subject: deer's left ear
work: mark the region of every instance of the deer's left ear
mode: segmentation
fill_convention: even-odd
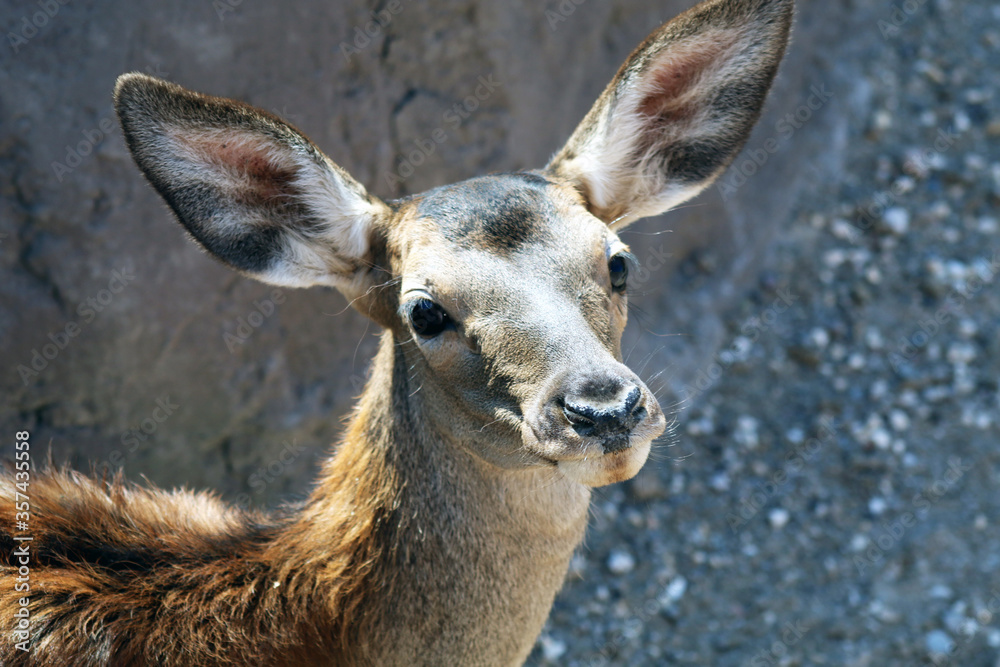
[[[366,192],[363,186],[328,158],[300,132],[274,115],[237,101],[199,94],[168,82],[137,73],[120,76],[115,89],[115,104],[129,148],[136,162],[197,243],[215,257],[244,274],[268,283],[293,287],[331,284],[353,299],[371,285],[373,263],[372,247],[379,223],[389,218],[389,206]]]
[[[702,191],[724,170],[744,145],[759,114],[787,44],[793,10],[793,0],[707,0],[662,26],[645,40],[627,60],[564,147],[552,159],[545,169],[555,176],[569,181],[583,193],[593,214],[617,229],[637,219],[668,210]]]

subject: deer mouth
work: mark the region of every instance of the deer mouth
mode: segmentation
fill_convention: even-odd
[[[556,465],[560,472],[568,478],[590,487],[599,487],[627,480],[635,476],[644,465],[650,452],[652,440],[648,439],[637,445],[597,456],[557,460]]]
[[[565,419],[554,418],[551,411],[539,419],[525,419],[522,430],[526,448],[547,464],[555,467],[568,478],[590,487],[599,487],[629,479],[636,475],[647,460],[653,441],[665,431],[666,421],[658,405],[653,401],[640,422],[627,432],[592,433]]]

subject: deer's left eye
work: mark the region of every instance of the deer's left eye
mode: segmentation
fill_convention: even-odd
[[[424,338],[433,338],[454,325],[447,313],[437,304],[427,299],[420,299],[409,309],[409,317],[411,326],[418,335]]]
[[[620,255],[615,255],[609,260],[608,265],[610,280],[612,288],[616,291],[620,292],[626,289],[628,274],[628,263],[625,258]]]

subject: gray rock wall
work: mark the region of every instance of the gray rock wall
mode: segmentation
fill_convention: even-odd
[[[360,387],[377,331],[333,290],[282,291],[241,278],[212,261],[189,242],[130,160],[113,115],[110,95],[116,75],[132,69],[154,73],[196,90],[242,99],[287,117],[377,195],[394,197],[485,172],[538,167],[559,147],[631,50],[650,30],[692,3],[683,1],[557,2],[407,2],[368,42],[354,40],[372,16],[372,5],[359,0],[309,1],[286,6],[257,0],[105,1],[0,3],[6,36],[0,54],[0,434],[29,428],[35,442],[50,442],[55,458],[83,467],[94,461],[167,486],[209,487],[258,505],[302,494]],[[752,177],[725,181],[679,211],[638,224],[625,238],[651,270],[634,302],[643,313],[627,334],[631,363],[647,377],[660,373],[664,401],[672,401],[709,368],[723,335],[719,317],[757,279],[764,247],[789,220],[796,201],[843,162],[843,120],[851,104],[850,71],[827,56],[850,47],[851,5],[843,1],[801,4],[795,40],[762,122],[738,166]],[[838,92],[791,132],[777,123],[806,104],[814,85]],[[229,339],[257,309],[263,322],[244,340]],[[427,154],[428,140],[440,127],[446,139]]]

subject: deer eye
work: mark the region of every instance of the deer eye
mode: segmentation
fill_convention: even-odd
[[[414,331],[423,338],[433,338],[449,328],[453,327],[453,322],[446,312],[438,305],[428,299],[418,299],[409,310],[409,320]]]
[[[619,292],[624,291],[626,287],[628,275],[628,263],[622,255],[615,255],[609,260],[608,265],[610,280],[613,289]]]

